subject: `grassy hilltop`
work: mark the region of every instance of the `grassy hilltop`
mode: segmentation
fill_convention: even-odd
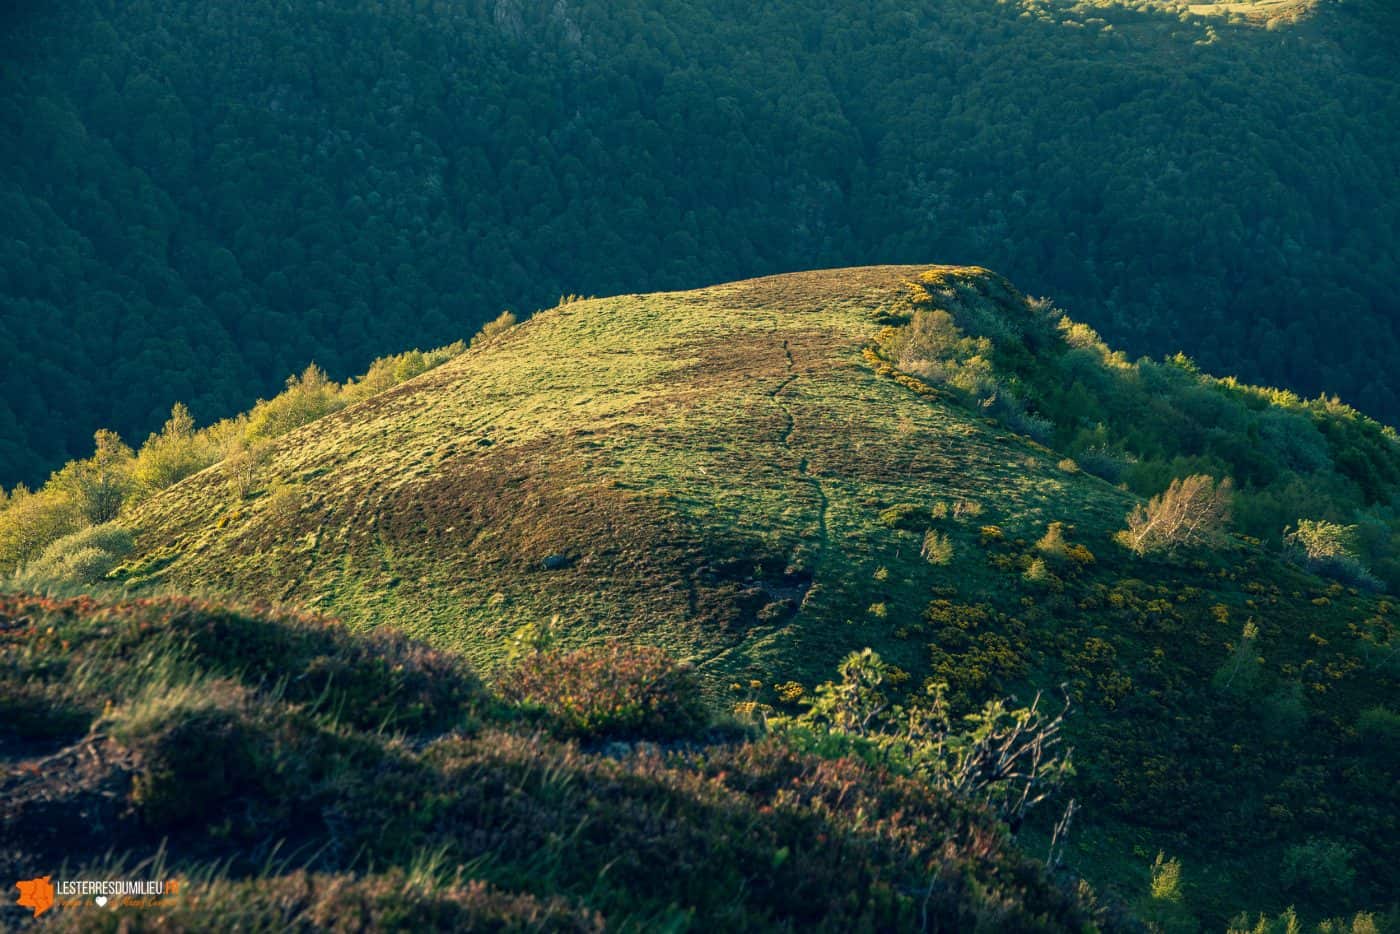
[[[266,441],[255,463],[228,458],[123,506],[116,523],[129,537],[95,586],[139,595],[166,589],[281,602],[341,618],[360,640],[394,627],[490,678],[507,670],[512,635],[524,625],[555,631],[564,648],[620,642],[658,647],[691,665],[712,709],[794,713],[849,652],[870,645],[894,666],[901,692],[942,681],[957,712],[1063,684],[1075,707],[1067,725],[1078,769],[1070,790],[1083,806],[1066,862],[1100,888],[1171,926],[1297,906],[1307,919],[1387,908],[1396,884],[1396,606],[1383,592],[1395,578],[1393,494],[1400,479],[1400,452],[1392,433],[1341,405],[1203,376],[1185,357],[1132,363],[1051,307],[980,268],[926,266],[843,269],[772,277],[684,292],[571,301],[488,336],[430,370]],[[1202,546],[1135,553],[1116,537],[1133,507],[1188,474],[1234,480],[1233,529]],[[1185,903],[1145,897],[1157,853],[1180,860]],[[1335,532],[1335,554],[1284,532],[1303,519]],[[1034,821],[1021,837],[1037,853],[1049,828]]]
[[[261,488],[244,501],[231,498],[224,473],[215,467],[144,505],[133,517],[142,556],[126,572],[173,583],[303,602],[353,621],[389,622],[490,666],[512,627],[561,614],[573,640],[626,633],[735,674],[754,662],[792,675],[825,673],[844,648],[871,636],[870,604],[917,614],[916,601],[947,574],[919,558],[920,542],[881,517],[886,508],[907,502],[995,500],[996,519],[1017,534],[1070,514],[1105,528],[1120,520],[1131,499],[1090,477],[1065,475],[1050,456],[953,406],[935,404],[892,379],[877,376],[862,354],[886,315],[895,314],[912,268],[874,268],[772,278],[690,292],[578,302],[554,309],[403,386],[276,441]],[[544,560],[557,554],[567,566],[548,571]]]

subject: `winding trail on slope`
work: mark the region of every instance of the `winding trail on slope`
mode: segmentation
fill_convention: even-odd
[[[819,505],[817,516],[818,533],[817,538],[818,550],[814,560],[814,573],[824,555],[829,542],[828,523],[829,499],[820,481],[810,468],[810,459],[804,455],[799,458],[798,472],[802,480],[810,485],[816,494]],[[771,397],[786,417],[787,424],[779,439],[780,444],[792,451],[791,437],[797,428],[796,417],[792,408],[782,399],[782,395],[799,376],[788,340],[783,339],[782,347],[790,374],[771,392]]]
[[[818,501],[816,549],[810,564],[814,583],[829,542],[828,525],[829,498],[819,479],[811,470],[809,457],[799,456],[797,471],[801,480],[813,489]],[[774,403],[785,416],[785,424],[778,438],[778,444],[794,454],[791,438],[799,426],[793,408],[781,397],[799,377],[788,340],[783,339],[782,349],[789,372],[769,394]],[[753,645],[787,625],[801,612],[800,608],[779,626],[756,626],[750,629],[745,639],[738,644],[717,649],[696,664],[696,668],[705,668],[728,656],[743,645]],[[779,324],[775,318],[773,328],[776,336]],[[799,529],[799,534],[805,542],[807,536]]]

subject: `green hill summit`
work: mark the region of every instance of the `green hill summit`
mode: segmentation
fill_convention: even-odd
[[[518,324],[505,318],[464,348],[385,361],[363,379],[339,387],[312,370],[245,416],[201,431],[175,425],[134,453],[115,440],[0,512],[0,539],[27,588],[97,586],[137,596],[164,589],[291,605],[340,618],[353,630],[397,629],[492,676],[510,670],[521,631],[548,632],[561,648],[643,644],[688,665],[709,710],[776,721],[800,711],[852,651],[875,648],[896,699],[936,692],[959,717],[998,697],[1066,693],[1076,772],[1068,785],[1082,809],[1065,864],[1164,925],[1194,916],[1217,929],[1241,910],[1277,914],[1293,904],[1310,919],[1385,907],[1396,883],[1396,623],[1395,494],[1400,478],[1400,447],[1393,433],[1334,400],[1311,400],[1201,374],[1187,357],[1130,361],[1044,300],[1027,298],[998,275],[976,267],[888,266],[789,274],[683,292],[565,301]],[[194,451],[171,485],[133,480]],[[44,517],[68,538],[21,537]],[[118,495],[110,514],[93,516],[95,491]],[[1020,836],[1045,843],[1052,828],[1037,819]]]

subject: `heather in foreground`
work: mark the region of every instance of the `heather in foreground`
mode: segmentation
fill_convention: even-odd
[[[157,909],[58,908],[42,920],[62,930],[201,930],[215,909],[224,920],[251,930],[600,929],[1073,930],[1116,928],[1116,920],[1017,850],[1004,826],[986,809],[856,759],[804,755],[773,737],[712,742],[690,721],[669,746],[641,740],[600,743],[571,721],[568,741],[538,731],[538,710],[500,699],[453,658],[381,630],[361,637],[319,618],[169,598],[122,602],[0,597],[1,818],[6,828],[0,872],[19,879],[66,868],[69,877],[99,877],[146,862],[188,882]],[[649,709],[692,711],[692,698],[658,699]],[[648,656],[633,668],[651,678],[657,663]],[[7,907],[6,923],[23,923],[28,913]]]

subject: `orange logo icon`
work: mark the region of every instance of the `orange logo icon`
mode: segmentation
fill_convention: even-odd
[[[50,875],[30,880],[17,882],[16,886],[20,892],[18,906],[31,908],[36,918],[52,907],[54,902],[54,890]]]

